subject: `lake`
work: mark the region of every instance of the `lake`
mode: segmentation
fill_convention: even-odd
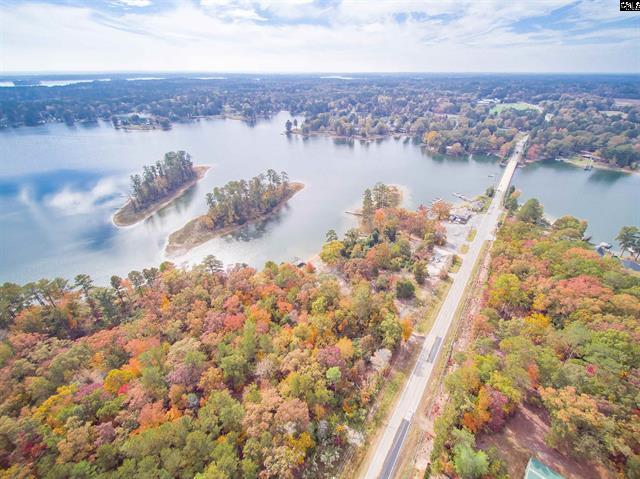
[[[354,218],[344,212],[357,207],[363,190],[378,181],[407,187],[406,204],[413,207],[440,197],[448,201],[456,200],[452,192],[475,197],[498,179],[502,168],[491,158],[459,159],[433,156],[408,141],[391,139],[373,143],[345,142],[323,137],[305,138],[280,134],[289,115],[285,112],[253,125],[233,120],[207,120],[174,126],[170,131],[121,131],[101,123],[88,126],[55,124],[0,131],[0,281],[24,282],[44,277],[72,278],[81,271],[91,274],[98,283],[106,283],[112,274],[125,276],[130,270],[159,265],[165,258],[163,251],[168,235],[205,210],[205,192],[232,179],[249,178],[269,168],[287,171],[291,179],[304,182],[307,186],[270,220],[211,241],[184,256],[170,259],[178,264],[195,262],[212,253],[227,263],[243,262],[260,267],[267,259],[282,261],[308,257],[319,251],[327,231],[332,228],[340,234],[355,225]],[[589,172],[556,162],[518,169],[514,182],[526,198],[535,196],[541,200],[549,217],[572,214],[588,220],[594,241],[612,241],[622,225],[640,224],[640,176],[599,170]],[[129,176],[161,158],[166,151],[184,149],[192,155],[195,164],[213,165],[206,177],[185,195],[144,222],[128,228],[115,228],[110,215],[125,201]]]

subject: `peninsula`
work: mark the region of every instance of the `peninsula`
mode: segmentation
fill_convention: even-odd
[[[230,181],[222,187],[217,187],[205,196],[209,209],[207,213],[191,220],[181,228],[170,235],[166,248],[166,253],[171,256],[176,256],[185,253],[191,249],[208,241],[213,238],[230,233],[248,224],[266,219],[280,209],[291,198],[298,192],[304,188],[304,184],[299,182],[290,182],[286,172],[277,173],[272,169],[249,180]]]
[[[193,166],[190,155],[183,151],[165,153],[164,159],[151,166],[143,166],[143,176],[137,174],[131,176],[131,192],[129,200],[113,215],[113,223],[119,227],[131,226],[147,218],[181,196],[190,188],[204,177],[211,166]]]

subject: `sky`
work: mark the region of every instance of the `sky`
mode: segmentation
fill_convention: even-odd
[[[640,12],[619,12],[619,0],[436,0],[64,0],[0,0],[0,72],[114,72],[118,71],[203,72],[591,72],[640,73]]]

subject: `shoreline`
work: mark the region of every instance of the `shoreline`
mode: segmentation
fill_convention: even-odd
[[[406,133],[396,133],[378,134],[366,137],[358,135],[351,136],[339,135],[335,133],[324,131],[318,131],[310,132],[305,134],[299,129],[292,129],[290,132],[284,131],[280,134],[287,136],[288,135],[297,135],[303,138],[309,138],[314,137],[345,141],[358,141],[362,143],[372,143],[392,139],[405,142],[412,142],[413,136]],[[417,147],[422,148],[435,155],[439,155],[448,156],[454,158],[472,157],[474,155],[494,156],[498,159],[501,159],[497,151],[482,153],[464,153],[461,155],[453,155],[447,152],[441,153],[421,141],[413,144]]]
[[[158,203],[151,206],[140,212],[130,212],[131,206],[131,198],[111,216],[112,222],[116,227],[121,228],[133,226],[149,218],[163,208],[167,206],[180,197],[189,189],[195,185],[205,177],[211,166],[206,165],[193,166],[196,173],[196,177],[179,188],[168,197],[164,198]],[[124,214],[132,214],[134,219],[121,219]]]
[[[221,114],[207,115],[201,115],[184,118],[171,122],[168,127],[163,127],[157,123],[138,125],[123,125],[115,126],[110,122],[109,122],[114,129],[125,131],[155,131],[153,130],[167,131],[171,130],[175,125],[195,123],[201,120],[232,120],[248,122],[272,118],[269,116],[259,116],[255,118],[248,118],[241,114],[237,113],[219,113]]]
[[[622,173],[636,175],[640,176],[640,171],[636,170],[633,170],[607,165],[594,161],[592,165],[593,169],[597,169],[605,171],[609,171]],[[586,159],[584,163],[578,160],[568,159],[559,159],[555,159],[555,160],[569,165],[578,168],[584,169],[584,167],[588,161]]]
[[[324,137],[337,140],[352,141],[359,141],[367,143],[384,140],[391,138],[396,138],[396,135],[390,134],[365,137],[359,135],[349,136],[339,135],[334,133],[317,131],[306,133],[306,134],[299,129],[288,132],[285,131],[281,134],[287,135],[289,134],[298,135],[304,138],[315,137]],[[411,137],[408,135],[403,135],[407,138]]]
[[[270,211],[257,217],[253,218],[242,224],[236,225],[231,225],[213,230],[207,230],[202,228],[201,220],[206,214],[198,216],[190,220],[183,226],[169,235],[164,251],[167,257],[176,257],[184,255],[194,248],[203,244],[214,238],[226,235],[251,224],[268,218],[279,210],[294,196],[306,186],[303,182],[291,182],[289,194],[284,198]]]
[[[386,184],[387,188],[391,189],[397,196],[398,200],[398,204],[390,207],[392,208],[402,208],[406,207],[406,194],[410,192],[410,188],[405,185],[397,184]],[[363,216],[361,203],[363,202],[359,201],[360,202],[355,203],[356,206],[345,211],[346,214],[357,217],[359,222]]]

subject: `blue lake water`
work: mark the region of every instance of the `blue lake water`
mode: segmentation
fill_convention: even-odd
[[[105,283],[112,274],[125,275],[131,270],[157,265],[166,258],[163,252],[168,235],[195,216],[205,212],[205,192],[230,180],[251,177],[270,168],[287,171],[292,179],[307,184],[274,218],[202,245],[183,257],[171,258],[175,263],[193,262],[213,253],[227,263],[244,262],[260,267],[267,259],[281,261],[308,257],[318,251],[329,228],[341,233],[354,225],[354,219],[344,212],[359,205],[362,190],[378,181],[403,185],[408,189],[407,205],[416,206],[438,197],[454,202],[453,191],[474,197],[498,179],[502,169],[489,158],[459,159],[432,156],[407,141],[391,139],[375,143],[343,142],[324,137],[304,138],[280,134],[289,114],[283,113],[252,126],[235,120],[209,120],[174,126],[173,130],[128,132],[113,129],[109,124],[70,127],[60,124],[0,131],[0,281],[23,282],[43,277],[71,277],[82,272],[90,273],[99,283]],[[538,197],[551,217],[572,214],[588,220],[595,240],[611,241],[622,225],[640,224],[640,176],[614,172],[586,171],[555,162],[519,169],[514,182],[525,198]],[[191,153],[195,164],[213,165],[206,177],[183,197],[144,222],[128,228],[117,228],[111,224],[111,215],[126,199],[129,175],[162,158],[166,151],[182,149]]]

